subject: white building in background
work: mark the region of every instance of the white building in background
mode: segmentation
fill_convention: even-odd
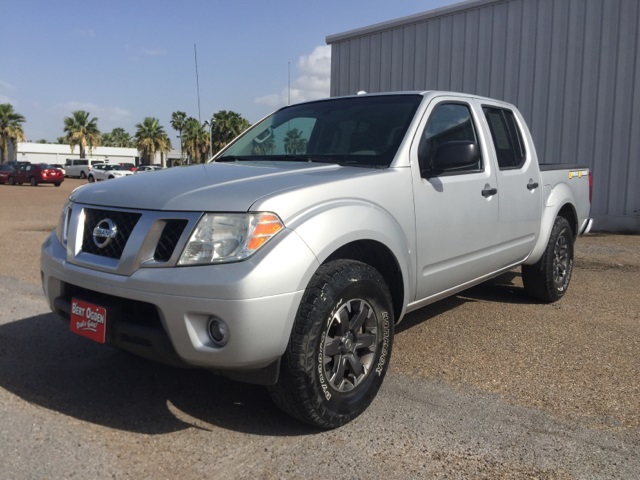
[[[65,164],[66,159],[76,159],[80,158],[80,149],[76,146],[72,151],[69,145],[57,144],[46,144],[27,142],[18,142],[17,149],[16,161],[27,161],[33,163],[42,163]],[[140,163],[140,152],[135,148],[106,147],[100,146],[93,148],[91,152],[87,149],[87,157],[94,160],[99,160],[111,163],[133,163],[137,165]],[[171,166],[175,161],[180,159],[180,150],[171,150],[165,157],[166,166]],[[161,164],[161,154],[157,153],[153,164]]]

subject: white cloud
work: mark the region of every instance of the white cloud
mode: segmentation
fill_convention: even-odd
[[[166,49],[160,48],[149,48],[136,46],[132,46],[127,44],[124,47],[128,54],[130,60],[138,60],[140,56],[145,57],[151,57],[166,56],[168,53]]]
[[[1,78],[0,80],[0,88],[10,91],[14,91],[16,89],[14,85],[13,85],[8,82],[4,81]]]
[[[256,98],[256,103],[266,105],[274,108],[286,105],[290,96],[291,104],[295,103],[328,97],[330,92],[331,52],[331,47],[327,45],[316,47],[311,53],[300,57],[297,64],[297,75],[291,83],[291,88],[286,87],[282,89],[280,93],[275,93]]]

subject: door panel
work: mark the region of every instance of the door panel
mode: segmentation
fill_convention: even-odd
[[[475,105],[453,97],[439,97],[432,102],[419,129],[420,137],[415,139],[411,148],[412,168],[421,172],[414,175],[414,188],[417,253],[417,273],[416,300],[421,300],[451,289],[495,270],[501,264],[495,251],[498,240],[499,202],[500,190],[490,154],[487,150],[483,131],[476,128],[483,112]],[[476,141],[482,157],[478,165],[464,169],[442,172],[429,171],[430,158],[440,146],[448,142],[459,142]]]
[[[484,103],[483,109],[489,130],[489,140],[495,150],[498,165],[497,178],[500,190],[498,198],[499,210],[499,241],[505,256],[505,261],[518,262],[526,258],[532,250],[539,232],[542,204],[542,186],[538,164],[533,151],[527,151],[523,130],[518,123],[518,118],[515,112],[501,107]]]

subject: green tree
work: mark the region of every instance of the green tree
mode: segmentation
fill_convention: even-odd
[[[183,142],[185,150],[191,161],[191,163],[203,163],[208,153],[210,140],[208,131],[197,119],[190,117],[185,121],[184,130],[184,137]]]
[[[299,153],[303,153],[306,151],[307,143],[306,139],[302,138],[302,132],[296,128],[294,128],[286,132],[284,140],[284,148],[286,153],[294,155]]]
[[[80,158],[86,158],[86,151],[88,146],[90,155],[93,148],[100,145],[101,137],[97,125],[98,118],[94,117],[89,120],[89,112],[79,110],[72,112],[71,117],[64,117],[64,131],[66,135],[65,141],[70,145],[72,153],[76,145],[80,147]]]
[[[102,134],[102,145],[109,147],[135,148],[135,143],[133,139],[130,134],[123,129],[118,127],[113,129],[112,132],[108,133]]]
[[[209,124],[212,124],[213,152],[215,154],[223,148],[236,137],[250,126],[249,122],[237,112],[222,110],[213,115]]]
[[[178,131],[180,140],[181,162],[182,164],[184,159],[183,156],[183,142],[182,131],[184,130],[187,117],[187,113],[180,111],[176,111],[172,113],[171,120],[171,126],[174,130]]]
[[[169,138],[157,118],[150,117],[146,117],[143,122],[136,125],[137,130],[135,136],[136,147],[142,154],[142,165],[152,164],[157,152],[161,152],[161,161],[164,165],[164,153],[171,149],[171,143]]]
[[[8,104],[0,104],[0,163],[5,163],[9,160],[8,155],[9,142],[13,142],[15,148],[17,142],[26,140],[22,127],[22,123],[26,121],[24,116],[14,111],[13,106],[7,103]]]

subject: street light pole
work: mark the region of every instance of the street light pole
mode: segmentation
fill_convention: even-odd
[[[212,118],[210,121],[206,121],[205,124],[208,124],[210,132],[210,136],[209,155],[209,159],[211,159],[213,155],[212,152],[212,146],[213,136],[212,131],[214,124],[214,122]]]

